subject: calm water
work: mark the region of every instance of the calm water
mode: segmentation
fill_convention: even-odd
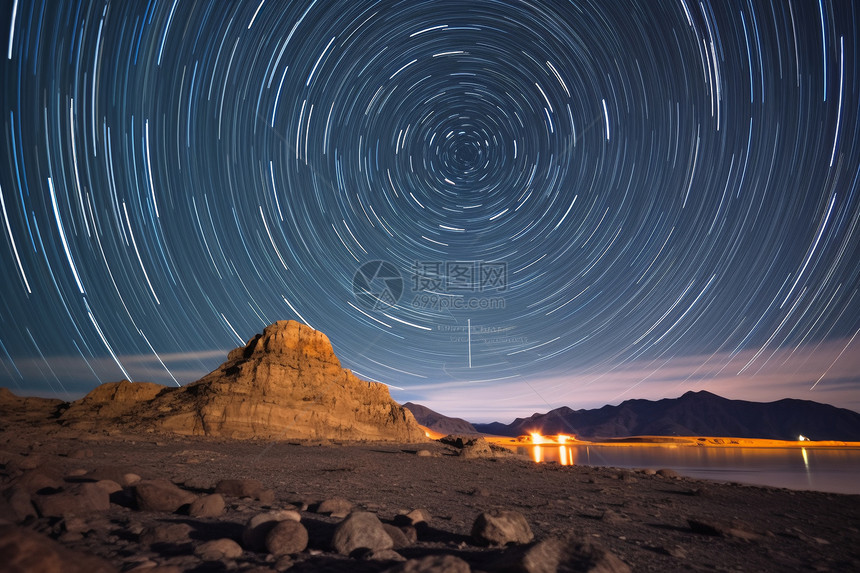
[[[860,449],[782,448],[729,448],[650,446],[646,447],[568,446],[517,446],[518,453],[528,455],[538,462],[552,461],[566,465],[606,466],[628,468],[670,468],[685,476],[729,482],[734,482],[840,493],[860,494]]]

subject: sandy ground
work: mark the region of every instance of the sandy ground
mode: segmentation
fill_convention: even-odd
[[[199,496],[211,492],[220,479],[253,478],[275,491],[274,502],[226,496],[227,510],[220,517],[194,518],[178,513],[140,511],[134,506],[131,486],[113,496],[109,509],[74,516],[29,518],[22,526],[58,540],[65,547],[101,556],[122,572],[154,566],[172,566],[172,571],[234,571],[287,569],[291,571],[383,571],[398,563],[390,560],[369,561],[335,554],[330,547],[333,530],[342,519],[313,512],[316,502],[339,496],[391,523],[412,509],[422,508],[432,516],[428,526],[419,527],[417,541],[396,551],[407,559],[439,554],[460,556],[475,571],[492,571],[518,548],[483,548],[469,534],[479,513],[500,508],[523,513],[537,541],[570,534],[603,546],[636,571],[839,571],[860,570],[860,497],[708,482],[642,471],[535,463],[519,457],[466,459],[438,441],[425,444],[315,444],[248,442],[150,435],[80,434],[50,426],[13,422],[0,425],[0,490],[6,490],[30,470],[64,477],[64,488],[87,479],[83,473],[106,468],[117,475],[131,472],[146,478],[166,478]],[[239,558],[203,561],[193,551],[205,541],[225,537],[240,541],[244,525],[254,515],[273,508],[296,508],[310,535],[309,548],[286,559],[246,549]],[[190,525],[188,537],[174,543],[146,544],[141,532],[174,523]]]

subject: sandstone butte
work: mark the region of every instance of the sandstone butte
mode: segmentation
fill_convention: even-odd
[[[59,418],[62,423],[73,428],[95,430],[116,428],[241,439],[258,438],[280,440],[300,439],[320,440],[421,442],[428,438],[411,413],[392,399],[385,385],[361,380],[341,366],[326,335],[296,321],[279,321],[267,327],[244,346],[234,349],[220,367],[196,382],[180,387],[170,387],[151,383],[122,381],[100,385],[80,400],[71,403]]]

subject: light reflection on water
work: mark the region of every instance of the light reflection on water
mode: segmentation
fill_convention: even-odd
[[[799,489],[806,489],[839,493],[860,494],[860,448],[730,448],[674,446],[610,446],[545,444],[530,446],[516,446],[517,452],[530,457],[537,462],[554,462],[563,465],[581,465],[629,468],[671,468],[688,477]]]

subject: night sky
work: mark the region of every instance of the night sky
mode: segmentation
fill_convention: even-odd
[[[100,383],[126,378],[172,385],[190,383],[222,363],[227,353],[276,320],[296,319],[328,334],[345,368],[391,386],[392,396],[478,421],[511,417],[564,405],[580,409],[636,397],[658,399],[701,388],[732,398],[763,400],[798,397],[860,409],[860,12],[853,1],[418,1],[54,1],[4,0],[0,13],[2,93],[0,279],[0,384],[17,393],[75,399]]]

